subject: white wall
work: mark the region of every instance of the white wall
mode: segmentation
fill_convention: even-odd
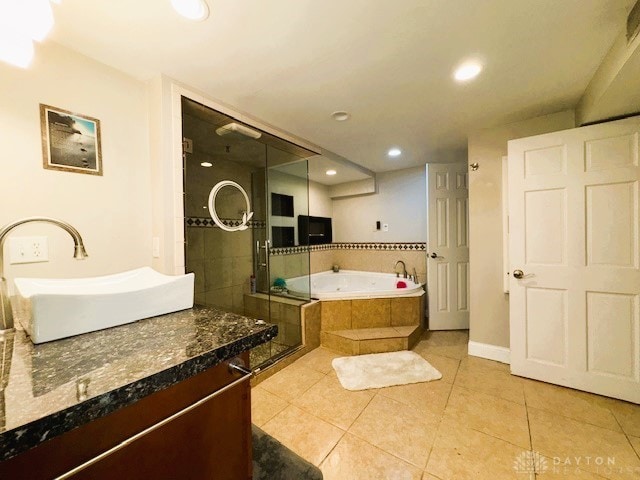
[[[333,200],[333,220],[334,242],[426,242],[426,183],[425,166],[377,174],[378,193],[374,194]],[[389,232],[376,231],[375,227],[378,220],[389,225]]]
[[[0,226],[26,216],[49,216],[66,220],[76,227],[84,238],[89,257],[85,262],[72,260],[73,242],[65,232],[47,224],[36,224],[19,227],[9,236],[44,235],[49,237],[50,262],[24,265],[9,265],[9,256],[5,253],[5,272],[9,278],[18,276],[67,277],[106,274],[151,264],[151,203],[148,122],[146,85],[102,64],[53,43],[38,46],[34,61],[29,69],[23,70],[0,63],[0,169],[2,182],[0,188]],[[103,177],[43,169],[39,109],[40,102],[97,118],[101,121],[102,141]]]
[[[501,185],[502,173],[502,157],[507,155],[507,141],[514,139],[575,127],[575,117],[573,109],[516,123],[475,132],[468,136],[468,162],[480,164],[478,170],[469,172],[469,219],[470,251],[470,341],[505,347],[509,347],[509,312],[508,295],[503,293],[502,210]]]
[[[329,195],[330,187],[313,181],[309,181],[309,216],[328,217],[332,217],[333,213],[333,204]]]

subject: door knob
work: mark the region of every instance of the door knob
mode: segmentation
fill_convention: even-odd
[[[430,257],[434,259],[438,257],[437,253],[433,252],[430,255]]]
[[[521,279],[524,277],[524,273],[522,270],[516,269],[513,273],[513,277],[517,279]]]

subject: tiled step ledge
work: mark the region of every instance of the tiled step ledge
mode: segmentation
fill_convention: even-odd
[[[410,326],[404,326],[327,331],[321,331],[321,343],[324,347],[349,355],[356,355],[387,352],[405,350],[411,349],[419,340],[422,332],[422,327],[418,325],[412,325]]]

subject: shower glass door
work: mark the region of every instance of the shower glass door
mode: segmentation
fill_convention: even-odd
[[[279,336],[251,352],[252,367],[267,364],[301,345],[300,306],[308,300],[309,282],[309,250],[297,238],[298,215],[308,215],[307,159],[314,153],[246,125],[229,116],[187,99],[183,99],[183,147],[185,230],[185,271],[195,273],[195,303],[278,324]],[[290,282],[296,287],[293,296],[289,290]]]

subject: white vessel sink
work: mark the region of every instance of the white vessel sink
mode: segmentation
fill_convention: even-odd
[[[17,307],[19,320],[31,339],[36,344],[133,322],[138,320],[193,307],[194,291],[194,273],[176,276],[163,275],[148,267],[145,267],[108,276],[72,279],[15,278]]]

